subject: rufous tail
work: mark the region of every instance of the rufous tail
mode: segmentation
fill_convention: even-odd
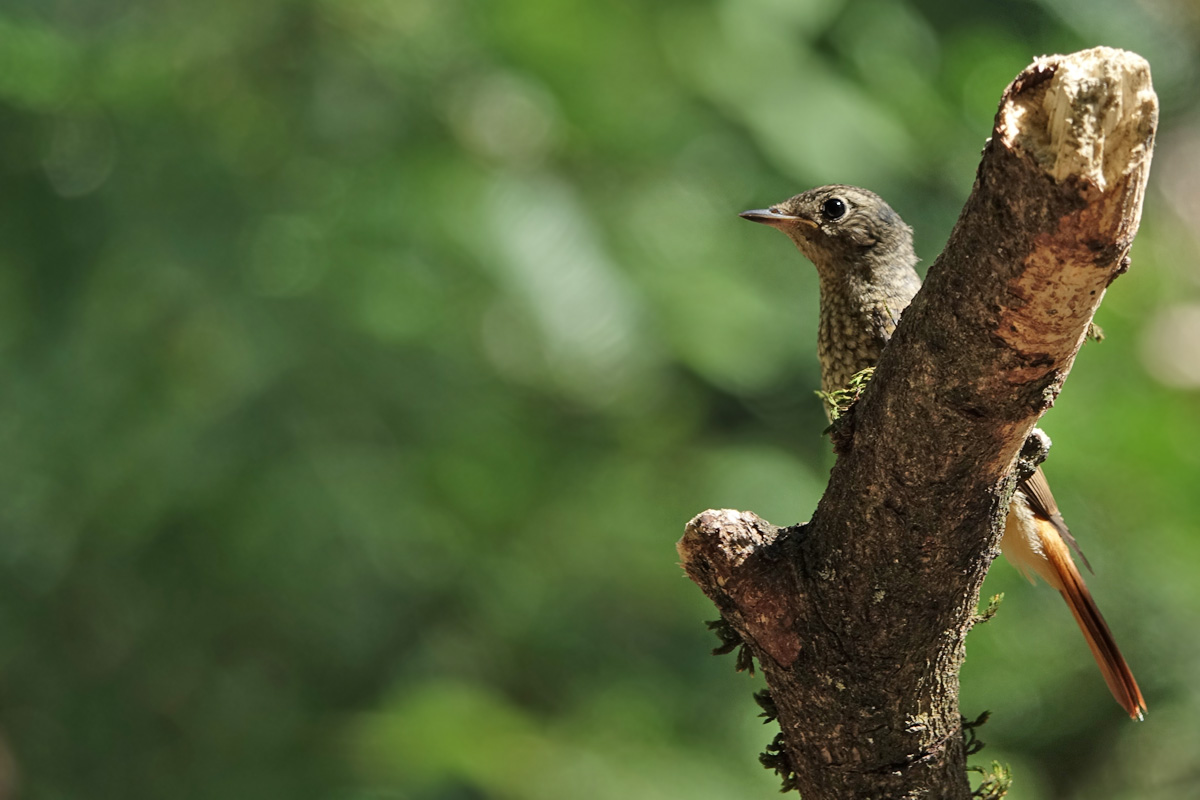
[[[1066,543],[1049,520],[1035,519],[1047,559],[1061,581],[1061,592],[1084,635],[1111,693],[1132,719],[1141,720],[1147,707],[1140,690],[1105,621],[1072,559]]]

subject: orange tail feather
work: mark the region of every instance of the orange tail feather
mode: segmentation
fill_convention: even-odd
[[[1049,521],[1038,519],[1037,521],[1046,557],[1061,580],[1061,592],[1084,635],[1112,695],[1133,720],[1141,720],[1146,709],[1146,704],[1130,669],[1117,646],[1112,634],[1071,557],[1066,544]]]

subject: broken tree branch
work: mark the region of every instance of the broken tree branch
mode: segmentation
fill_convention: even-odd
[[[958,700],[958,675],[984,575],[996,552],[1012,487],[1015,457],[1038,419],[1056,398],[1108,284],[1128,267],[1127,253],[1138,226],[1158,116],[1147,63],[1133,53],[1100,48],[1036,60],[1006,88],[971,194],[943,253],[931,267],[924,286],[904,315],[863,397],[834,429],[837,464],[810,524],[780,529],[747,512],[705,511],[690,522],[678,546],[683,566],[762,665],[782,731],[782,756],[795,774],[790,779],[805,798],[967,798],[970,794]]]

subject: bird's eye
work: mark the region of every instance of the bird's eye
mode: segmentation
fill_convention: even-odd
[[[834,220],[841,218],[846,212],[846,205],[842,199],[834,197],[825,201],[822,207],[822,211],[825,217],[829,219]]]

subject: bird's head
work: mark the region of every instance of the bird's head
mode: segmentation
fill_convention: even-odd
[[[911,230],[894,210],[879,196],[867,190],[847,185],[829,185],[806,191],[768,208],[741,212],[741,217],[774,227],[788,235],[806,257],[822,271],[843,264],[861,263],[864,259],[875,261],[903,261],[907,267],[914,261]]]

